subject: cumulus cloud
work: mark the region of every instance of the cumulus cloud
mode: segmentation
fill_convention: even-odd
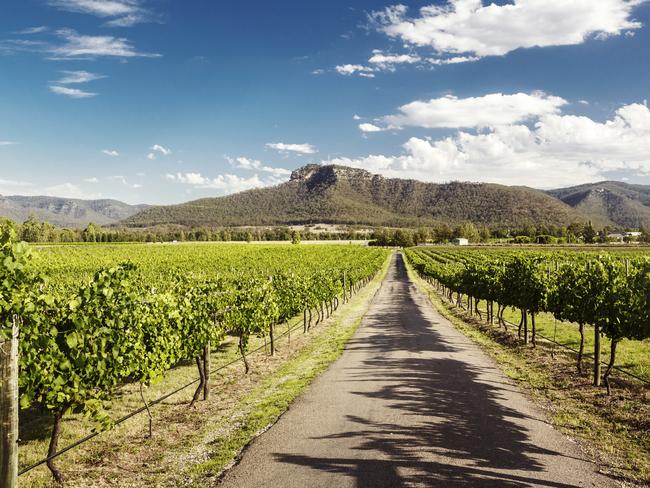
[[[619,108],[610,120],[599,122],[583,116],[550,113],[541,115],[531,127],[518,123],[493,127],[483,132],[458,131],[455,135],[436,140],[430,140],[412,137],[404,144],[402,153],[397,155],[371,155],[359,158],[339,158],[325,162],[363,168],[389,176],[414,178],[426,181],[472,180],[511,184],[523,184],[540,188],[556,187],[606,179],[608,171],[630,171],[650,176],[650,111],[645,104],[631,104]]]
[[[315,154],[317,151],[313,145],[305,143],[303,144],[272,143],[267,143],[266,147],[276,150],[280,152],[289,152],[301,154]]]
[[[460,98],[451,95],[426,101],[415,101],[399,107],[399,114],[386,116],[380,119],[391,128],[398,128],[409,126],[428,128],[460,128],[487,127],[522,122],[544,115],[558,113],[568,102],[562,98],[548,95],[542,92],[535,92],[530,94],[522,93],[510,94],[494,93],[478,97]]]
[[[101,193],[95,192],[87,192],[77,185],[72,183],[62,183],[64,184],[55,185],[44,188],[43,192],[37,192],[45,196],[50,196],[81,199],[96,199],[101,197]]]
[[[292,172],[284,168],[279,168],[267,166],[262,164],[261,161],[244,157],[235,157],[237,158],[226,157],[227,160],[233,167],[250,171],[260,171],[271,174],[278,177],[289,176]]]
[[[386,130],[373,124],[369,123],[361,123],[363,124],[359,124],[359,128],[362,132],[366,133],[379,132]]]
[[[221,194],[229,194],[256,188],[264,187],[274,185],[281,182],[275,178],[263,179],[256,174],[247,178],[232,174],[222,174],[212,178],[204,176],[200,173],[187,172],[187,173],[166,174],[166,179],[190,186],[196,189],[203,189],[216,190]]]
[[[414,64],[420,62],[421,60],[420,56],[408,54],[394,55],[396,54],[386,54],[381,51],[375,50],[372,57],[367,61],[370,63],[382,69],[392,69],[397,64]]]
[[[171,155],[172,151],[170,149],[158,144],[156,144],[151,147],[152,152],[153,151],[158,152],[163,155],[167,156]]]
[[[60,95],[66,96],[70,98],[77,99],[91,98],[97,96],[97,93],[89,92],[78,89],[54,85],[49,86],[49,90],[53,93]]]
[[[119,152],[116,150],[111,150],[105,149],[101,152],[104,154],[111,157],[117,157],[119,156]]]
[[[147,158],[150,160],[155,160],[158,153],[159,154],[163,156],[168,156],[172,154],[172,150],[159,144],[155,144],[150,148],[151,152],[147,154]]]
[[[155,21],[156,17],[152,12],[143,6],[144,2],[140,0],[48,0],[49,5],[64,11],[87,14],[93,15],[97,17],[110,19],[105,25],[111,27],[128,27],[139,23]]]
[[[486,5],[480,0],[450,0],[444,5],[431,5],[422,7],[416,16],[408,17],[409,9],[403,5],[395,5],[372,13],[370,17],[379,31],[410,46],[429,47],[442,55],[468,54],[479,57],[504,55],[516,49],[524,48],[572,45],[580,44],[591,38],[603,39],[612,36],[616,36],[641,28],[642,24],[632,18],[633,9],[647,0],[518,0],[500,5],[491,2]]]
[[[370,67],[356,64],[345,64],[343,65],[339,65],[335,68],[338,73],[346,76],[357,75],[363,77],[374,78],[375,76],[374,71],[376,70]]]

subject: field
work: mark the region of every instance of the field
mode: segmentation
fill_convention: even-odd
[[[3,246],[3,322],[20,328],[20,406],[24,411],[22,439],[32,447],[21,450],[21,468],[60,450],[59,439],[74,441],[66,434],[60,435],[65,419],[71,416],[86,427],[71,429],[78,434],[91,427],[98,430],[110,429],[135,401],[144,401],[142,388],[147,389],[147,398],[165,392],[154,386],[163,382],[170,391],[183,385],[191,393],[189,403],[210,397],[210,373],[240,361],[247,374],[252,366],[248,356],[262,350],[274,357],[280,339],[305,331],[329,318],[340,305],[362,289],[383,267],[389,251],[356,246],[234,245],[161,245],[51,246],[33,251],[19,243],[6,242]],[[182,385],[192,368],[200,380]],[[53,461],[48,465],[57,480],[63,476]]]

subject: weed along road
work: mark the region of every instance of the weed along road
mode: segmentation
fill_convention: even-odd
[[[359,487],[368,488],[409,486],[514,487],[529,486],[552,487],[602,487],[617,486],[613,480],[601,474],[576,445],[545,422],[542,415],[498,369],[486,355],[433,309],[428,301],[409,280],[401,254],[396,256],[385,279],[360,327],[341,358],[325,372],[273,427],[254,441],[244,453],[239,464],[228,471],[220,482],[219,487]]]

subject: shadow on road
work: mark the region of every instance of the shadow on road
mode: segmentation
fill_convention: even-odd
[[[354,477],[359,488],[411,486],[507,487],[536,486],[563,487],[579,486],[544,479],[544,467],[533,456],[543,454],[557,456],[558,462],[562,461],[562,454],[540,448],[531,443],[527,430],[512,420],[524,417],[518,411],[508,408],[498,401],[508,390],[508,385],[478,380],[479,372],[459,356],[463,350],[439,334],[414,300],[402,256],[398,255],[391,275],[380,292],[381,305],[365,318],[363,333],[349,344],[349,352],[364,350],[371,353],[362,366],[347,371],[346,380],[360,386],[353,394],[378,400],[393,411],[395,422],[381,423],[348,415],[350,430],[314,440],[349,438],[359,439],[355,449],[367,451],[360,459],[340,458],[323,458],[285,454],[275,454],[276,461],[310,467],[314,469]],[[428,461],[422,454],[437,454],[443,462]],[[538,473],[534,478],[522,476],[521,472]],[[516,470],[520,472],[504,474],[503,470]]]

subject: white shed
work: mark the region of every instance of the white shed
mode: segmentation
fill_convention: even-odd
[[[452,240],[452,244],[454,245],[461,246],[465,246],[469,245],[469,243],[468,239],[464,238],[456,238]]]

